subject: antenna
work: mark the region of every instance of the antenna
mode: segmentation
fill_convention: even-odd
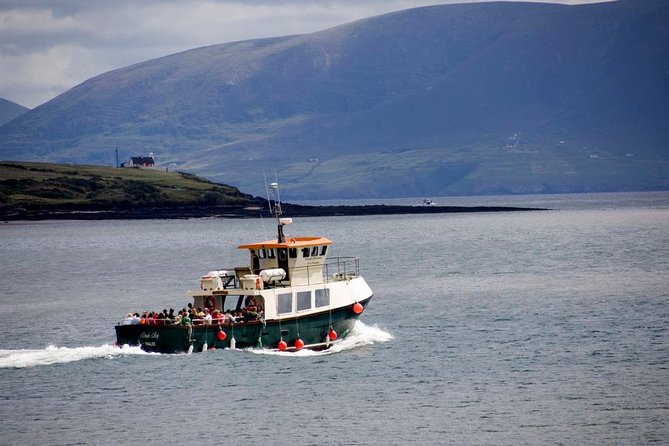
[[[276,168],[274,172],[275,174],[275,181],[276,187],[277,199],[279,203],[279,207],[280,205],[281,200],[280,198],[280,194],[278,186],[278,179],[276,170]]]
[[[268,201],[270,209],[270,213],[277,219],[277,241],[280,243],[285,243],[285,236],[283,232],[283,226],[292,223],[292,219],[288,218],[281,218],[283,212],[282,211],[278,182],[277,181],[270,183],[269,188],[266,186],[268,197]],[[272,199],[274,200],[274,204],[272,206]],[[276,179],[276,172],[275,177]]]
[[[270,184],[270,190],[273,191],[274,201],[274,215],[277,219],[278,220],[282,214],[281,202],[280,199],[279,190],[279,186],[277,182],[274,182]]]
[[[263,175],[265,184],[267,200],[268,202],[268,206],[270,214],[271,215],[273,214],[271,201],[270,197],[269,190],[266,177],[265,171],[263,169]]]

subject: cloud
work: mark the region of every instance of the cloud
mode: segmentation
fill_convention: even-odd
[[[407,8],[458,1],[399,0],[247,0],[171,1],[147,0],[140,2],[130,0],[102,1],[54,0],[47,3],[39,0],[4,0],[0,7],[0,43],[0,96],[30,107],[37,106],[89,78],[106,71],[150,59],[201,46],[233,41],[313,32],[366,17]],[[586,3],[594,0],[565,0],[561,3]]]

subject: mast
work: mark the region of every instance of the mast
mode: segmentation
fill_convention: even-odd
[[[274,197],[274,204],[273,206],[270,199],[270,210],[273,215],[277,221],[277,241],[280,243],[285,243],[285,236],[283,230],[283,226],[292,223],[292,219],[288,218],[281,218],[283,213],[282,211],[280,198],[279,191],[279,187],[277,181],[270,184],[271,195]]]

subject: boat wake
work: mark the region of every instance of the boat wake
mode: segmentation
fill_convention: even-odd
[[[72,348],[64,347],[57,347],[52,345],[42,349],[0,350],[0,368],[24,368],[37,366],[59,364],[80,361],[80,360],[101,358],[104,359],[110,359],[114,357],[134,355],[145,355],[150,354],[143,351],[138,347],[125,346],[121,348],[110,345],[104,345],[97,347],[76,347]]]
[[[302,357],[321,356],[351,350],[362,346],[371,345],[377,343],[387,342],[393,339],[392,334],[375,325],[369,326],[358,320],[353,327],[352,331],[344,338],[334,344],[327,350],[316,351],[305,349],[295,352],[282,352],[273,350],[261,349],[249,349],[248,351],[258,354],[297,357]]]

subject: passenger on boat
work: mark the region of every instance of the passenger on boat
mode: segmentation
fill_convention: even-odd
[[[121,324],[124,325],[131,325],[133,320],[133,316],[132,313],[128,313],[126,317],[124,319]]]
[[[220,310],[216,309],[212,311],[212,318],[213,322],[215,322],[219,324],[224,323],[224,317]]]
[[[189,313],[184,313],[184,314],[180,321],[181,325],[189,325],[191,324],[191,320],[188,314]]]
[[[242,310],[244,321],[256,320],[258,317],[258,315],[256,311],[252,311],[251,309],[255,310],[256,308],[255,306],[251,306]]]
[[[142,323],[141,322],[141,319],[139,313],[135,313],[133,316],[132,323],[133,325]]]
[[[203,312],[204,315],[203,320],[204,324],[207,325],[211,325],[212,323],[212,317],[210,313],[209,308],[205,308]]]
[[[254,296],[246,296],[245,301],[245,307],[247,307],[247,308],[251,306],[255,307],[256,305],[256,300]]]
[[[236,323],[235,322],[235,319],[233,314],[232,314],[230,310],[226,310],[225,314],[224,315],[224,319],[225,323],[232,324]]]
[[[235,314],[235,322],[237,323],[244,322],[244,316],[242,311],[236,311]]]
[[[262,305],[260,304],[258,304],[257,309],[258,318],[260,319],[264,319],[264,309]]]

